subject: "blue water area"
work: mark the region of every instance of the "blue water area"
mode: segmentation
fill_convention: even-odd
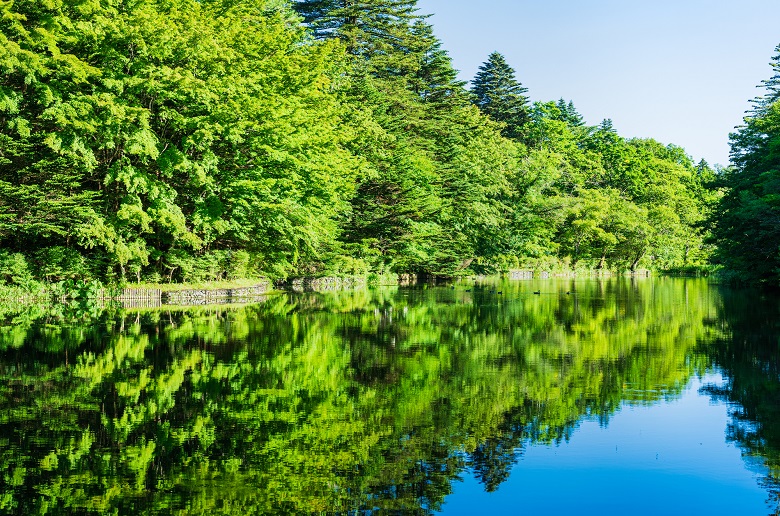
[[[584,420],[568,441],[553,445],[532,445],[518,451],[519,458],[508,479],[494,492],[488,493],[473,475],[463,475],[463,481],[445,501],[441,514],[449,515],[498,514],[630,514],[634,515],[719,514],[727,515],[768,514],[767,495],[758,482],[767,472],[762,463],[743,456],[741,451],[726,438],[732,406],[716,400],[701,390],[702,385],[719,385],[722,380],[718,374],[692,379],[680,398],[660,401],[650,406],[625,405],[606,423],[593,420]]]

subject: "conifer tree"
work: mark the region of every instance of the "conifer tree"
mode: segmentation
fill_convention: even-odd
[[[416,0],[296,0],[292,6],[303,18],[304,24],[309,28],[317,39],[338,38],[344,42],[350,55],[363,58],[363,64],[373,73],[380,76],[393,76],[404,75],[410,72],[409,68],[413,63],[398,57],[410,55],[415,45],[414,36],[408,28],[423,17],[417,13]]]
[[[766,89],[766,94],[760,96],[752,101],[754,105],[753,113],[757,115],[766,114],[768,108],[771,104],[780,99],[780,44],[775,49],[776,54],[772,59],[772,63],[769,63],[775,73],[768,79],[762,81],[761,86]]]
[[[580,127],[584,125],[583,117],[578,113],[571,99],[568,103],[562,98],[557,101],[556,106],[560,111],[560,120],[565,122],[572,127]]]
[[[415,0],[369,0],[362,3],[301,0],[294,5],[317,38],[338,38],[346,42],[348,52],[356,58],[344,95],[347,104],[363,110],[361,120],[379,128],[373,140],[365,139],[353,150],[367,160],[368,166],[359,181],[350,216],[344,223],[344,240],[347,248],[358,249],[363,256],[380,256],[381,266],[401,272],[448,273],[473,257],[484,228],[495,225],[497,205],[493,200],[502,183],[497,162],[490,150],[490,136],[500,139],[497,133],[470,103],[463,85],[431,27],[417,11]],[[461,217],[464,203],[473,206],[482,202],[479,216]],[[497,153],[505,152],[499,144]],[[473,148],[479,142],[480,150]]]
[[[780,205],[777,194],[780,181],[780,72],[780,53],[773,58],[772,67],[776,74],[762,83],[769,91],[754,101],[755,106],[745,119],[745,124],[731,135],[731,160],[734,167],[725,171],[718,181],[718,186],[725,188],[725,194],[719,202],[712,219],[714,240],[718,247],[716,256],[727,269],[738,274],[740,279],[768,284],[775,287],[780,286]]]
[[[502,132],[508,138],[521,140],[524,133],[523,129],[529,120],[528,97],[524,95],[528,90],[516,80],[515,71],[507,63],[503,55],[494,51],[480,67],[479,71],[472,82],[471,92],[473,93],[475,104],[492,119],[506,125]]]
[[[411,31],[418,43],[418,48],[416,48],[418,67],[416,72],[410,79],[410,85],[413,91],[421,97],[424,101],[437,103],[453,101],[461,105],[466,104],[465,83],[457,78],[457,72],[452,66],[450,57],[434,34],[432,26],[423,20],[418,20],[411,26]]]

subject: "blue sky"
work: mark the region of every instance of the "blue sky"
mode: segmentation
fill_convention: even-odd
[[[583,0],[419,0],[420,13],[434,14],[429,20],[464,80],[470,80],[492,51],[503,53],[533,100],[572,100],[589,125],[610,117],[621,136],[648,137],[682,146],[696,160],[703,158],[712,163],[728,164],[728,134],[741,122],[750,100],[762,92],[755,87],[772,74],[769,63],[780,40],[780,0],[655,0],[651,1]]]

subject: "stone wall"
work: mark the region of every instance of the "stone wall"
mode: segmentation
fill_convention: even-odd
[[[305,277],[303,278],[296,278],[289,280],[281,285],[284,288],[298,292],[337,290],[359,288],[366,286],[366,278],[362,277],[327,277],[317,278]]]
[[[206,304],[214,302],[223,302],[235,299],[241,299],[261,296],[268,292],[269,288],[269,283],[262,283],[254,286],[233,288],[213,289],[197,289],[170,291],[162,293],[162,302],[169,304]]]

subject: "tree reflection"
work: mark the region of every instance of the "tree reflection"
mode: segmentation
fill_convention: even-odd
[[[704,372],[708,360],[696,351],[696,342],[707,342],[715,293],[702,281],[640,281],[618,278],[557,284],[538,296],[523,282],[430,288],[396,289],[275,296],[256,306],[121,311],[109,310],[67,319],[44,313],[28,317],[26,325],[9,325],[0,330],[0,454],[3,470],[0,511],[23,513],[185,513],[189,514],[326,513],[426,514],[437,510],[457,479],[472,472],[489,492],[500,488],[525,446],[566,441],[584,418],[598,418],[604,425],[622,403],[648,404],[679,393],[692,374]]]
[[[727,438],[740,446],[747,460],[758,458],[766,467],[766,473],[760,482],[769,493],[769,502],[774,508],[775,515],[780,513],[780,300],[775,293],[758,293],[754,291],[724,289],[718,311],[718,317],[714,324],[720,335],[708,350],[714,361],[721,370],[725,381],[723,385],[704,387],[713,397],[732,403],[731,422],[727,430]]]

